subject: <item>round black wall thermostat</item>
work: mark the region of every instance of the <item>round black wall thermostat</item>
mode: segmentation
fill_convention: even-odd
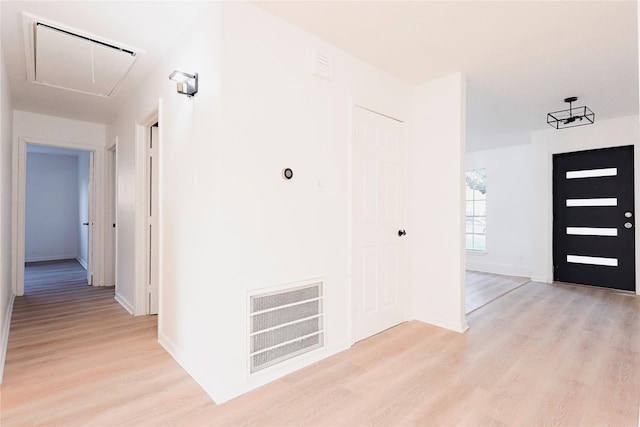
[[[282,176],[285,180],[289,180],[293,178],[293,170],[289,168],[286,168],[282,170]]]

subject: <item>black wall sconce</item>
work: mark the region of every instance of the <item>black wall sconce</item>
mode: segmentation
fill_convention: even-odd
[[[177,82],[177,92],[186,96],[191,97],[195,95],[198,91],[198,73],[191,74],[176,70],[170,74],[169,79]]]

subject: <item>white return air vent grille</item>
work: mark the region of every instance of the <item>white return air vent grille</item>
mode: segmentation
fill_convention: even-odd
[[[249,296],[250,318],[250,372],[252,373],[323,346],[324,342],[324,327],[323,296],[322,282],[256,295]]]

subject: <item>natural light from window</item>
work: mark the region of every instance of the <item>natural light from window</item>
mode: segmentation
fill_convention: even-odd
[[[470,251],[477,251],[486,252],[486,169],[474,169],[466,172],[466,249]]]

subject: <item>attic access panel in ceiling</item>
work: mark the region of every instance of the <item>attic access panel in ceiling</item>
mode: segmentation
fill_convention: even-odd
[[[34,36],[28,40],[32,49],[27,49],[27,65],[32,82],[77,92],[109,98],[114,96],[138,57],[138,52],[107,41],[97,39],[74,31],[37,20],[33,19],[26,23],[33,31],[26,31]]]

